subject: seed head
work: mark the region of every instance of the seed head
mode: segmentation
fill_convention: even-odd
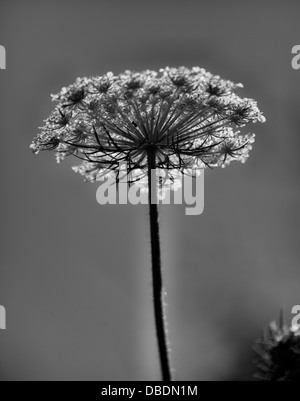
[[[274,321],[263,334],[262,338],[258,340],[255,349],[258,355],[257,363],[258,369],[257,378],[267,381],[285,381],[300,382],[300,327],[289,327],[282,323],[279,325]]]

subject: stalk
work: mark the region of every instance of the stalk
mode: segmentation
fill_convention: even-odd
[[[168,352],[166,326],[166,319],[163,301],[163,288],[161,264],[159,229],[156,181],[156,175],[150,173],[156,169],[156,161],[155,150],[150,149],[148,152],[148,171],[149,201],[150,223],[151,244],[152,266],[152,277],[153,291],[154,309],[157,339],[158,343],[159,354],[162,376],[162,381],[172,381],[170,370],[170,366]]]

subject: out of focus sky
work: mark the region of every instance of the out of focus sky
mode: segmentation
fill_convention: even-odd
[[[175,0],[107,0],[40,1],[2,0],[0,7],[0,42],[7,50],[7,69],[0,71],[1,192],[0,277],[0,302],[7,310],[7,330],[0,330],[0,380],[160,380],[160,374],[156,345],[152,304],[148,215],[147,206],[100,206],[96,201],[97,184],[87,184],[69,168],[77,162],[70,159],[58,167],[51,152],[35,156],[29,150],[30,142],[53,108],[49,95],[81,76],[100,75],[110,71],[157,69],[166,66],[200,66],[227,79],[245,84],[240,94],[257,100],[267,119],[267,123],[247,126],[244,132],[256,132],[256,141],[249,160],[245,165],[234,163],[225,169],[216,169],[205,173],[205,209],[201,216],[185,216],[184,205],[161,206],[163,264],[166,287],[172,360],[177,380],[252,381],[254,371],[252,346],[264,326],[278,317],[280,306],[285,305],[287,323],[291,323],[291,306],[300,304],[300,218],[299,158],[300,138],[299,124],[300,70],[291,69],[292,47],[300,44],[299,1]]]

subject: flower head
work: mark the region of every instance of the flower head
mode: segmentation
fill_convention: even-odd
[[[57,105],[30,146],[34,153],[44,150],[55,150],[58,163],[68,155],[72,155],[82,160],[81,164],[73,169],[84,176],[86,180],[93,181],[118,169],[120,163],[126,162],[133,180],[141,180],[147,173],[147,157],[150,151],[154,154],[156,167],[170,172],[169,176],[173,177],[179,172],[208,167],[225,166],[235,159],[245,163],[254,141],[254,134],[241,135],[238,129],[251,122],[264,122],[265,119],[253,99],[239,97],[234,91],[242,85],[215,76],[199,67],[187,68],[183,67],[175,68],[166,67],[158,72],[149,70],[141,72],[126,71],[116,76],[110,72],[102,76],[77,79],[74,84],[63,88],[58,94],[51,96]]]
[[[300,378],[300,327],[289,327],[282,323],[279,326],[275,321],[269,325],[268,330],[264,333],[262,338],[258,341],[255,349],[259,356],[257,363],[259,372],[256,376],[260,379],[270,381],[292,381],[299,382]]]

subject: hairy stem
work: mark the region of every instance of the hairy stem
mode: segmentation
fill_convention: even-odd
[[[153,289],[154,307],[155,319],[160,361],[163,381],[172,381],[168,354],[167,339],[165,323],[166,319],[164,311],[163,298],[163,290],[161,264],[159,230],[156,185],[156,175],[150,173],[155,171],[156,167],[155,158],[156,160],[155,150],[150,149],[148,152],[148,175],[149,197],[150,224],[151,242],[152,266],[152,277]]]

